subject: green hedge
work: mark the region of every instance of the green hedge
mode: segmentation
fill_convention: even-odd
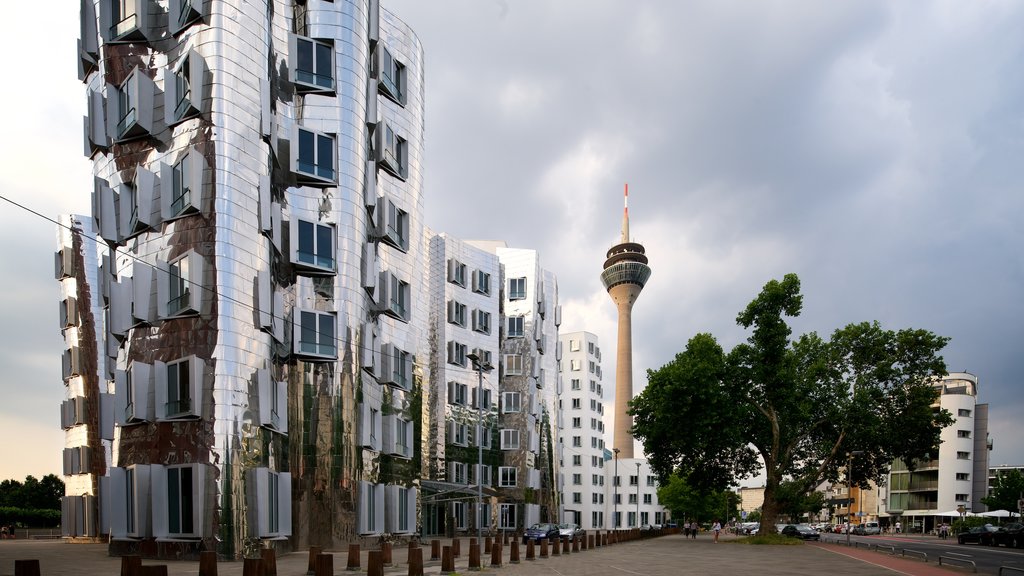
[[[28,509],[16,507],[0,507],[0,525],[9,526],[15,526],[25,528],[55,528],[60,526],[61,518],[61,511],[49,509]]]

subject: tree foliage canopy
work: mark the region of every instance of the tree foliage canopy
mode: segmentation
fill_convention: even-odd
[[[939,352],[949,340],[922,329],[883,330],[877,322],[852,324],[835,331],[828,341],[811,332],[793,340],[785,318],[798,316],[802,307],[799,279],[791,273],[779,281],[772,279],[737,318],[737,324],[752,331],[748,339],[726,353],[711,334],[696,334],[674,360],[657,370],[648,370],[648,386],[631,404],[634,436],[642,441],[653,469],[664,479],[674,472],[683,476],[697,489],[721,489],[764,468],[766,484],[762,524],[773,524],[779,511],[776,491],[784,478],[793,481],[795,491],[806,494],[824,480],[836,481],[849,453],[857,453],[854,463],[860,485],[879,479],[897,458],[912,463],[936,452],[941,429],[953,421],[947,410],[932,410],[938,394],[932,380],[947,373]]]
[[[667,482],[660,486],[657,492],[658,502],[672,512],[672,518],[687,521],[710,522],[716,519],[724,521],[734,516],[740,498],[732,491],[701,491],[688,484],[685,479],[677,475],[671,475]]]
[[[40,480],[30,475],[26,477],[24,482],[11,479],[0,481],[0,506],[26,509],[61,510],[60,500],[64,495],[64,482],[54,474],[48,474]]]
[[[990,490],[990,495],[981,499],[982,503],[992,510],[1005,510],[1013,512],[1018,512],[1018,500],[1024,497],[1024,474],[1015,469],[998,471]]]

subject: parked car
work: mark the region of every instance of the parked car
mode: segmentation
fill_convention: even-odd
[[[570,538],[585,537],[586,532],[579,525],[572,523],[563,523],[558,526],[560,537],[566,537]]]
[[[820,540],[820,534],[806,525],[796,525],[791,524],[785,525],[779,530],[780,535],[799,538],[803,540]]]
[[[880,527],[878,522],[864,522],[853,527],[853,534],[864,535],[877,535],[881,533]]]
[[[1024,548],[1024,524],[1018,522],[1014,522],[1002,526],[992,533],[992,541],[993,545],[1002,545],[1010,547]]]
[[[558,540],[560,535],[560,530],[558,524],[548,523],[538,523],[529,527],[525,532],[523,538],[523,545],[530,541],[539,542],[546,539],[553,542]]]
[[[674,521],[670,521],[665,524],[666,529],[667,528],[678,528],[678,524]]]
[[[972,543],[984,545],[993,545],[994,539],[994,535],[998,529],[990,524],[982,526],[971,527],[969,530],[962,532],[957,535],[958,544],[963,544]]]

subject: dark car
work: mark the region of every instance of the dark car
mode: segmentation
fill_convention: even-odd
[[[1024,524],[1018,522],[1014,522],[1002,526],[992,533],[992,543],[995,545],[1002,545],[1010,547],[1024,548]]]
[[[539,542],[546,539],[553,542],[558,540],[560,535],[560,530],[558,524],[548,523],[540,523],[530,526],[525,532],[523,538],[523,545],[530,541]]]
[[[579,525],[572,523],[566,523],[558,525],[560,537],[565,537],[573,539],[585,537],[586,533]]]
[[[958,534],[957,539],[959,544],[965,544],[972,543],[984,545],[993,545],[993,537],[997,529],[989,524],[972,527],[965,531]]]
[[[820,534],[814,530],[807,526],[801,525],[794,525],[790,524],[782,527],[779,531],[780,534],[786,536],[799,538],[803,540],[820,540]]]

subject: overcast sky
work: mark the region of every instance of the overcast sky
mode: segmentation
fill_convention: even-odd
[[[426,52],[426,225],[464,239],[504,239],[512,247],[539,249],[545,267],[558,275],[565,331],[586,330],[598,334],[604,351],[605,388],[614,388],[615,309],[598,280],[605,253],[620,235],[623,183],[630,184],[631,235],[646,246],[654,273],[634,309],[634,381],[643,387],[646,369],[665,365],[697,332],[712,332],[727,349],[746,338],[734,319],[766,282],[795,271],[801,280],[806,303],[794,331],[827,334],[851,321],[878,320],[886,328],[925,328],[952,339],[944,354],[950,369],[979,376],[982,402],[990,403],[991,464],[1024,464],[1024,353],[1024,73],[1024,2],[817,2],[541,0],[382,0],[417,31]],[[74,70],[79,2],[62,0],[48,14],[47,42],[18,18],[0,20],[0,51],[8,87],[0,93],[7,137],[0,139],[0,194],[49,215],[89,211],[90,168],[82,153],[83,88]],[[57,324],[58,284],[53,279],[54,225],[0,201],[0,266],[6,279],[0,304],[0,438],[0,479],[60,472],[61,339]]]

